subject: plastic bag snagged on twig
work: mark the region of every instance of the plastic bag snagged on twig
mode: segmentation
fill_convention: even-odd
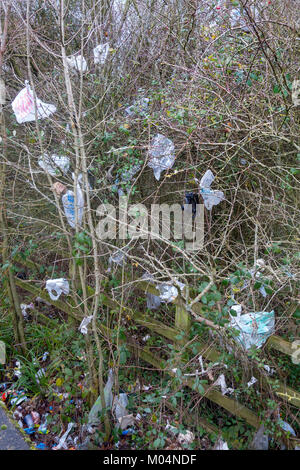
[[[213,449],[214,450],[229,450],[227,442],[223,441],[222,439],[218,439]]]
[[[210,187],[212,183],[215,178],[211,170],[207,170],[201,179],[199,184],[200,188],[200,193],[203,199],[205,207],[208,209],[206,210],[211,210],[214,205],[218,205],[221,201],[223,201],[225,197],[223,192],[218,190],[211,190]]]
[[[97,46],[93,49],[94,60],[94,64],[97,65],[98,64],[103,65],[105,62],[107,58],[109,50],[109,43],[104,43],[106,44],[101,44]]]
[[[47,154],[45,154],[39,158],[38,163],[41,168],[52,176],[56,176],[57,175],[57,171],[58,167],[65,175],[68,171],[70,166],[70,160],[68,157],[64,156],[59,156],[54,154],[50,156]]]
[[[88,316],[83,319],[78,329],[79,329],[82,334],[86,335],[88,331],[87,327],[91,321],[93,317],[93,315],[89,316]]]
[[[125,252],[119,249],[118,249],[111,255],[108,262],[109,266],[107,272],[110,272],[111,270],[111,264],[114,263],[118,265],[119,266],[123,266],[125,262],[126,254]]]
[[[127,394],[125,393],[120,393],[118,397],[115,398],[113,407],[115,416],[121,429],[123,430],[130,426],[134,425],[134,418],[132,414],[128,414],[127,406],[129,405]]]
[[[234,389],[226,386],[226,383],[224,374],[221,374],[218,378],[214,383],[214,385],[219,385],[221,388],[222,395],[234,393]]]
[[[233,310],[237,313],[236,317],[231,315],[230,326],[237,330],[240,332],[238,336],[233,338],[247,350],[253,345],[257,346],[259,348],[265,343],[269,336],[270,336],[274,333],[275,321],[275,316],[274,311],[268,312],[255,312],[241,315],[241,305],[236,305],[231,307],[231,310]]]
[[[35,121],[36,118],[35,113],[35,103],[33,93],[30,86],[28,81],[25,81],[25,87],[21,90],[12,103],[12,107],[16,117],[17,121],[19,124],[32,121]],[[44,119],[48,117],[56,111],[56,106],[51,104],[45,103],[36,97],[36,109],[37,119]]]
[[[189,445],[190,444],[194,441],[195,437],[193,433],[191,431],[187,430],[185,430],[185,432],[178,433],[178,429],[175,427],[169,424],[169,421],[167,421],[167,425],[166,425],[165,429],[176,436],[179,443],[181,444],[185,444]]]
[[[75,424],[76,423],[70,422],[68,425],[67,430],[59,440],[59,441],[58,445],[52,448],[54,450],[67,449],[66,441],[68,436],[70,433],[72,429]]]
[[[51,299],[55,301],[59,299],[60,295],[63,293],[67,295],[69,294],[69,283],[66,279],[62,278],[58,278],[60,279],[55,279],[47,280],[45,289],[46,288],[48,292]],[[55,294],[52,293],[55,292]]]
[[[71,56],[66,58],[68,65],[75,70],[80,73],[82,71],[83,73],[87,72],[88,69],[86,60],[85,59],[82,55],[76,55],[78,56],[73,55]]]
[[[169,139],[161,134],[157,134],[153,139],[148,153],[149,157],[148,166],[153,169],[156,180],[160,180],[161,173],[162,171],[170,169],[173,165],[175,161],[175,147],[173,142]]]
[[[176,287],[170,284],[167,283],[163,283],[156,286],[160,293],[160,296],[159,296],[162,302],[168,303],[173,301],[177,298],[178,294],[178,291]]]
[[[100,423],[100,416],[99,416],[102,410],[101,396],[99,396],[91,409],[88,418],[88,426],[98,426]],[[105,403],[107,408],[111,408],[112,406],[113,399],[112,390],[114,379],[114,374],[112,369],[109,370],[109,371],[107,383],[106,384],[104,390]]]
[[[68,190],[62,197],[62,201],[64,209],[65,214],[67,218],[69,225],[73,228],[75,228],[76,224],[75,198],[74,191]],[[82,222],[84,206],[84,200],[82,191],[78,183],[77,185],[76,191],[77,197],[77,207],[78,221],[78,225],[81,226]]]

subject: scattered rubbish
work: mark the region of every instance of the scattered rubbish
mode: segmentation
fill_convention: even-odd
[[[232,388],[227,387],[226,384],[225,378],[224,374],[221,374],[214,383],[213,385],[219,385],[221,388],[222,395],[228,394],[232,394],[234,391],[234,389]]]
[[[200,193],[204,201],[204,204],[207,210],[211,210],[213,206],[217,205],[222,201],[223,201],[225,197],[223,192],[218,190],[211,190],[210,187],[215,178],[211,170],[207,170],[203,177],[201,178],[199,186],[200,186]]]
[[[223,441],[222,439],[218,439],[213,449],[214,450],[223,450],[221,451],[229,450],[227,442]]]
[[[191,192],[186,192],[185,194],[184,205],[182,206],[182,210],[185,210],[185,206],[191,206],[192,216],[193,220],[195,218],[197,211],[197,205],[201,204],[200,203],[198,194]]]
[[[161,172],[169,169],[174,165],[175,159],[175,148],[174,144],[171,140],[160,134],[157,134],[153,139],[150,146],[149,153],[149,159],[148,166],[153,169],[156,180],[160,180]]]
[[[128,116],[133,117],[131,116],[137,115],[146,116],[147,111],[150,100],[149,98],[141,97],[135,101],[132,105],[126,108],[125,107],[125,112]]]
[[[147,342],[151,337],[149,334],[144,337],[142,339],[143,342]]]
[[[24,421],[28,429],[29,428],[34,428],[34,422],[32,416],[29,414],[24,417]]]
[[[101,396],[99,396],[92,407],[89,414],[88,419],[88,427],[93,428],[94,426],[98,426],[100,422],[100,416],[102,409]],[[109,371],[107,383],[106,384],[104,390],[105,403],[107,408],[111,408],[113,400],[112,389],[114,378],[114,374],[112,369],[109,370]]]
[[[26,396],[24,391],[17,391],[19,392],[14,391],[12,394],[12,396],[10,399],[10,405],[14,406],[18,406],[19,405],[23,402],[28,400],[28,397]]]
[[[70,165],[70,161],[69,157],[65,156],[61,156],[54,154],[50,156],[46,153],[40,157],[38,161],[39,166],[45,171],[49,173],[52,176],[56,176],[58,173],[58,169],[60,169],[65,175],[69,170]]]
[[[107,58],[109,50],[109,43],[104,43],[106,44],[101,44],[97,46],[93,49],[94,60],[94,64],[97,65],[98,64],[103,65],[105,62]]]
[[[266,342],[267,338],[274,333],[275,319],[274,311],[268,312],[258,312],[241,315],[241,305],[236,305],[230,308],[237,313],[237,317],[230,314],[231,319],[230,326],[240,332],[238,336],[234,338],[237,342],[239,342],[247,351],[253,344],[259,348]]]
[[[45,450],[46,448],[46,447],[45,443],[38,443],[37,445],[36,443],[36,448],[41,450]]]
[[[46,288],[48,292],[51,299],[55,301],[59,299],[60,295],[63,293],[67,295],[69,294],[69,283],[66,279],[62,278],[58,278],[60,279],[55,279],[47,280],[45,290]],[[55,294],[52,293],[55,292]]]
[[[44,103],[36,97],[36,107],[35,104],[34,96],[28,81],[25,81],[25,87],[21,90],[12,103],[12,107],[16,117],[17,121],[19,124],[36,120],[36,115],[37,115],[37,119],[43,119],[48,117],[56,111],[56,106],[51,104]],[[35,109],[37,111],[35,116]]]
[[[34,425],[35,425],[39,424],[40,420],[40,414],[38,412],[34,411],[32,411],[31,414],[33,421]]]
[[[21,376],[21,363],[18,361],[16,361],[16,365],[15,369],[14,376],[19,377]]]
[[[175,435],[178,441],[181,445],[184,444],[188,445],[192,443],[193,442],[195,438],[194,434],[191,431],[187,430],[186,429],[184,433],[182,432],[179,433],[177,428],[169,424],[169,421],[167,421],[167,425],[166,425],[165,429]]]
[[[160,297],[161,301],[166,303],[173,302],[176,298],[178,296],[178,292],[177,288],[170,284],[166,283],[162,283],[162,284],[157,285],[157,289],[158,289],[160,293]]]
[[[82,70],[82,74],[83,73],[87,72],[88,68],[87,67],[87,63],[85,59],[82,55],[76,55],[78,56],[73,55],[71,56],[66,58],[68,65],[75,70],[80,73]]]
[[[262,367],[266,370],[269,375],[273,375],[275,373],[275,369],[270,368],[270,366],[266,365],[265,365]]]
[[[128,428],[130,429],[124,429],[126,430],[122,431],[122,435],[124,436],[133,434],[135,432],[133,428]],[[133,415],[128,415],[131,416]]]
[[[86,335],[88,331],[87,327],[91,321],[93,317],[93,315],[86,317],[82,320],[82,321],[79,327],[80,332],[85,335]]]
[[[70,422],[68,425],[67,430],[59,440],[59,441],[58,445],[53,447],[53,450],[67,449],[66,441],[68,436],[72,429],[75,424],[76,423]]]
[[[265,433],[265,429],[263,423],[258,430],[254,435],[252,442],[250,444],[249,448],[252,450],[268,450],[269,446],[269,439],[267,435]]]
[[[27,319],[29,314],[28,314],[27,310],[29,309],[30,310],[34,310],[34,306],[33,303],[29,303],[31,304],[20,304],[20,306],[24,319]]]
[[[257,382],[257,380],[253,375],[251,379],[247,384],[248,388]]]
[[[75,196],[73,191],[69,190],[62,197],[62,201],[64,208],[65,214],[67,218],[69,224],[72,228],[76,228],[76,221],[75,200]],[[78,183],[76,190],[77,200],[77,208],[78,224],[80,227],[82,223],[84,204],[84,200],[82,191]]]
[[[48,430],[47,429],[47,418],[49,415],[47,412],[44,416],[42,421],[38,429],[38,433],[43,434],[47,434]]]

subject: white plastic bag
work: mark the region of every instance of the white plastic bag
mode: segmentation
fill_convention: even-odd
[[[157,286],[156,286],[160,293],[160,298],[162,302],[168,303],[174,301],[178,295],[178,291],[177,288],[172,285],[167,283],[164,283]]]
[[[80,73],[82,71],[83,73],[87,72],[88,69],[86,60],[85,59],[82,55],[76,55],[78,56],[73,55],[71,56],[66,58],[68,65],[75,70]]]
[[[106,44],[101,44],[97,46],[93,49],[94,60],[94,64],[97,65],[98,64],[103,65],[105,62],[107,58],[109,50],[109,43],[104,43]]]
[[[64,156],[59,156],[54,154],[50,156],[47,154],[45,154],[39,158],[38,163],[41,168],[52,176],[56,176],[57,174],[57,168],[59,168],[65,175],[69,170],[70,164],[70,160],[68,157]]]
[[[111,264],[114,263],[118,265],[119,266],[123,266],[125,262],[126,253],[119,249],[118,249],[110,256],[108,264],[109,264],[109,267],[108,272],[112,271],[111,270]]]
[[[222,395],[228,394],[232,394],[234,391],[234,389],[226,386],[226,383],[224,374],[221,374],[218,378],[214,383],[214,385],[219,385],[221,388]]]
[[[100,395],[95,402],[89,413],[88,420],[88,426],[98,426],[100,422],[100,416],[99,416],[102,410],[102,406],[101,397]],[[112,369],[109,370],[108,378],[107,382],[104,388],[105,404],[107,408],[111,408],[113,400],[112,389],[114,381],[114,374]]]
[[[25,81],[25,87],[21,90],[12,103],[12,107],[16,117],[17,121],[19,124],[32,121],[35,121],[35,104],[34,100],[33,93],[29,85],[28,81]],[[51,104],[45,103],[36,97],[37,113],[37,119],[44,119],[48,117],[56,111],[56,106]]]
[[[218,440],[215,445],[213,449],[214,450],[221,450],[226,451],[224,450],[229,450],[227,442],[223,441],[222,439],[218,439]]]
[[[220,202],[224,200],[224,193],[221,191],[215,190],[211,190],[210,187],[215,177],[211,171],[212,170],[207,170],[203,177],[201,178],[200,185],[200,193],[204,201],[204,204],[207,209],[207,210],[211,210],[214,205],[218,205]]]
[[[80,332],[85,335],[88,333],[87,327],[91,321],[93,317],[93,315],[90,316],[86,317],[82,320],[82,321],[79,327]]]
[[[156,180],[160,180],[161,173],[162,171],[170,169],[173,165],[175,161],[175,148],[174,144],[171,140],[160,134],[157,134],[152,141],[149,151],[149,159],[148,166],[153,169]]]
[[[146,297],[147,301],[147,308],[151,310],[154,310],[160,307],[161,303],[161,301],[160,297],[150,293],[147,293]],[[142,277],[142,279],[150,281],[153,286],[155,284],[152,282],[154,279],[152,275],[146,272]]]
[[[53,279],[46,281],[46,287],[45,287],[48,292],[51,299],[55,301],[59,298],[62,293],[66,294],[67,296],[69,293],[69,283],[66,279],[62,278],[58,278],[60,279]],[[55,292],[55,294],[52,293]]]
[[[257,346],[259,348],[265,343],[269,336],[270,336],[274,333],[275,321],[275,316],[274,311],[268,312],[255,312],[241,315],[241,305],[237,305],[230,308],[236,311],[237,315],[236,317],[231,315],[230,326],[240,331],[239,335],[234,339],[239,343],[247,350],[253,345]]]
[[[74,191],[68,190],[62,197],[62,201],[64,208],[65,214],[67,218],[69,225],[73,228],[75,228],[76,224],[75,198]],[[78,183],[76,192],[77,194],[77,203],[78,225],[81,226],[82,222],[84,206],[84,200],[82,191]]]

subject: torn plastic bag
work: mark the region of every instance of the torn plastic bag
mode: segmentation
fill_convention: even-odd
[[[67,296],[69,293],[69,283],[66,279],[62,278],[58,278],[60,279],[54,279],[46,281],[46,287],[45,287],[48,291],[50,298],[55,301],[59,298],[62,293],[66,294]],[[52,293],[55,292],[55,294]]]
[[[97,46],[93,49],[94,60],[94,64],[97,65],[98,64],[103,65],[105,62],[107,58],[109,50],[109,43],[104,43],[106,44],[101,44]]]
[[[71,422],[67,424],[69,425],[68,426],[66,431],[63,435],[59,440],[59,441],[58,445],[53,447],[52,449],[54,450],[67,449],[66,441],[68,436],[72,429],[75,424],[76,423]]]
[[[20,304],[20,306],[24,319],[27,319],[28,317],[28,313],[27,311],[28,309],[33,310],[34,308],[34,307],[33,303],[29,303],[31,304]]]
[[[221,201],[223,201],[225,197],[223,192],[221,191],[215,190],[211,190],[210,187],[212,183],[215,178],[211,170],[207,170],[200,182],[200,193],[203,199],[205,207],[208,209],[206,210],[211,210],[214,205],[218,205]]]
[[[168,431],[176,436],[178,441],[181,445],[184,444],[188,445],[192,443],[193,442],[195,438],[194,434],[190,431],[189,430],[185,430],[185,432],[178,433],[178,429],[175,427],[169,424],[169,422],[167,419],[167,424],[165,428]]]
[[[257,379],[253,376],[252,375],[251,379],[247,384],[247,386],[248,388],[257,382]]]
[[[178,291],[177,288],[172,285],[167,283],[163,283],[156,286],[160,293],[160,296],[159,296],[162,302],[168,303],[174,301],[178,295]]]
[[[233,338],[247,350],[253,345],[257,346],[259,348],[265,343],[269,336],[270,336],[274,333],[275,321],[275,316],[274,311],[268,312],[258,312],[241,315],[241,305],[237,305],[230,308],[238,313],[236,317],[231,315],[230,326],[237,330],[240,332],[238,336]]]
[[[82,71],[83,73],[87,72],[88,69],[86,60],[85,59],[82,55],[76,55],[78,56],[73,55],[71,56],[66,58],[68,65],[75,70],[80,73]]]
[[[98,426],[100,423],[100,418],[99,416],[102,410],[101,396],[99,396],[92,407],[89,414],[88,419],[88,423],[87,423],[89,427]],[[112,390],[114,379],[114,374],[112,369],[109,370],[109,371],[107,383],[106,384],[104,390],[105,403],[107,408],[111,408],[112,406],[113,399]]]
[[[35,103],[32,90],[31,89],[28,81],[25,81],[25,87],[21,90],[12,103],[12,107],[16,117],[17,121],[19,124],[32,121],[35,121]],[[36,97],[37,115],[37,119],[44,119],[48,117],[56,111],[56,106],[51,104],[44,103]]]
[[[187,205],[191,206],[192,214],[192,218],[194,219],[196,215],[197,209],[197,205],[201,204],[200,203],[198,194],[191,192],[186,192],[185,195],[184,204],[182,207],[182,210],[185,210],[184,205]]]
[[[156,180],[160,180],[161,172],[169,169],[174,165],[175,159],[175,148],[174,144],[171,140],[160,134],[157,134],[153,139],[148,153],[149,157],[148,166],[153,169]]]
[[[268,435],[265,434],[265,430],[264,425],[261,425],[257,432],[255,433],[252,441],[250,444],[249,449],[254,450],[268,450],[269,446],[269,440]]]
[[[59,172],[58,171],[59,168],[65,175],[69,170],[70,164],[70,160],[68,157],[64,156],[59,156],[54,154],[50,156],[47,154],[45,154],[39,158],[38,163],[41,168],[52,176],[56,176]]]
[[[226,386],[226,383],[224,374],[221,374],[218,378],[214,383],[213,385],[219,385],[221,388],[222,395],[234,393],[234,389]]]
[[[128,398],[126,393],[120,393],[118,397],[116,399],[115,397],[114,408],[114,412],[121,429],[123,430],[130,426],[134,425],[134,418],[132,414],[128,414],[127,405],[128,407]]]
[[[93,315],[86,317],[82,320],[82,321],[79,327],[80,332],[85,335],[86,335],[88,331],[87,327],[91,321],[93,317]]]
[[[290,425],[290,424],[286,422],[279,418],[278,423],[283,430],[290,433],[292,436],[296,437],[296,434],[294,430]]]
[[[73,191],[68,190],[62,197],[62,201],[64,208],[65,214],[67,218],[69,224],[73,229],[77,225],[75,224],[76,220],[75,201],[75,196]],[[82,191],[79,184],[77,184],[76,195],[77,193],[77,205],[78,225],[81,226],[82,222],[84,206],[84,200]]]
[[[150,100],[149,98],[142,97],[138,99],[132,105],[126,108],[125,107],[125,112],[128,116],[133,117],[131,116],[137,115],[146,116],[147,111]]]
[[[161,301],[160,297],[150,293],[148,293],[146,294],[147,304],[147,308],[151,310],[154,310],[160,307],[161,303]],[[146,280],[153,281],[154,279],[152,275],[148,273],[145,273],[142,277],[142,279]],[[150,283],[154,285],[154,283],[152,282]]]
[[[215,445],[213,449],[214,450],[229,450],[227,442],[223,441],[222,439],[218,439],[218,440]]]

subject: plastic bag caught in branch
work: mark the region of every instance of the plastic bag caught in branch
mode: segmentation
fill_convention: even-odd
[[[19,124],[36,120],[35,112],[35,102],[33,93],[27,80],[25,83],[26,87],[21,90],[12,103],[12,107],[16,117],[17,121]],[[36,108],[37,119],[44,119],[48,117],[56,111],[56,106],[52,104],[48,104],[43,102],[36,97]]]
[[[69,293],[69,283],[66,279],[62,278],[58,278],[60,279],[53,279],[46,281],[46,287],[45,287],[48,292],[51,299],[55,301],[59,298],[62,293],[66,294],[67,296]],[[52,293],[55,292],[55,294]]]
[[[102,410],[101,396],[99,396],[91,409],[88,418],[88,426],[98,426],[100,423],[100,414]],[[104,390],[105,403],[107,408],[111,408],[112,406],[113,399],[112,390],[114,379],[114,374],[112,369],[109,370],[109,371],[107,383],[106,384]]]
[[[88,69],[86,60],[85,59],[82,55],[76,55],[78,56],[73,55],[71,56],[66,58],[68,65],[75,70],[80,73],[82,71],[83,73],[87,72]]]
[[[147,308],[151,310],[154,310],[160,307],[161,303],[161,301],[160,297],[150,293],[147,293],[146,297],[147,301]],[[142,277],[142,279],[150,281],[151,284],[154,285],[154,280],[153,276],[149,273],[146,272]]]
[[[39,158],[38,163],[41,168],[52,176],[56,176],[59,168],[65,175],[69,170],[70,164],[70,160],[68,157],[64,156],[59,156],[54,154],[50,156],[47,154],[45,154]]]
[[[207,170],[203,177],[201,178],[200,183],[200,193],[203,199],[204,203],[205,206],[207,210],[211,210],[214,205],[218,205],[221,201],[223,201],[225,197],[223,192],[218,190],[211,190],[210,187],[212,183],[215,178],[211,170]]]
[[[231,315],[230,326],[239,331],[239,335],[234,339],[239,343],[247,350],[253,345],[259,348],[265,343],[269,336],[270,336],[274,333],[275,321],[275,316],[274,311],[268,312],[257,312],[241,315],[241,305],[237,305],[230,308],[237,313],[237,317]]]
[[[62,202],[64,207],[64,211],[68,221],[69,225],[73,228],[75,228],[76,224],[75,198],[74,192],[69,190],[62,197]],[[80,227],[82,223],[84,204],[84,200],[82,191],[78,183],[77,185],[76,193],[77,195],[77,210],[78,220],[78,224]]]
[[[168,303],[174,301],[178,295],[178,291],[177,288],[170,284],[164,283],[157,286],[156,286],[160,293],[160,296],[159,296],[162,302]]]
[[[214,383],[214,385],[219,385],[221,388],[222,395],[234,393],[234,389],[226,386],[226,383],[224,374],[221,374],[218,378]]]
[[[80,332],[85,335],[86,335],[88,331],[87,327],[91,321],[93,317],[93,315],[86,317],[82,320],[82,321],[79,327]]]
[[[106,271],[110,272],[111,270],[111,264],[114,263],[118,265],[119,266],[123,266],[125,262],[126,254],[125,252],[119,249],[118,249],[111,255],[108,262],[109,266],[108,270]]]
[[[148,155],[149,155],[149,159],[148,166],[153,169],[156,180],[160,180],[161,173],[162,171],[170,169],[173,165],[175,161],[175,147],[173,142],[169,139],[161,134],[157,134],[152,141],[151,144]]]
[[[109,43],[104,43],[106,44],[101,44],[97,46],[93,49],[94,60],[94,64],[97,65],[98,64],[103,65],[105,62],[107,58],[109,50]]]

